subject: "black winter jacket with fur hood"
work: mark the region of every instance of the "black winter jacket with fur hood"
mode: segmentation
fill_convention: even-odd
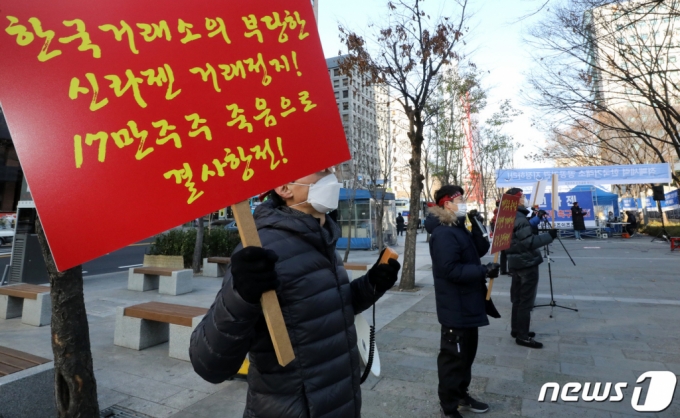
[[[475,227],[472,233],[466,229],[463,223],[458,221],[454,214],[440,207],[431,207],[425,223],[426,229],[431,235],[429,244],[436,297],[437,314],[440,324],[450,328],[471,328],[489,325],[485,303],[486,291],[485,280],[487,269],[481,263],[480,258],[489,251],[490,244]]]

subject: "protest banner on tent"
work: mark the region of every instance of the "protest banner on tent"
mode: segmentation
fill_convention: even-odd
[[[680,209],[679,195],[679,191],[677,189],[665,194],[665,199],[662,203],[662,211],[667,212],[665,211],[670,211]]]
[[[549,212],[555,209],[554,222],[554,227],[560,229],[573,229],[573,223],[571,217],[571,208],[574,202],[578,202],[584,213],[584,220],[586,228],[596,228],[594,205],[591,192],[565,192],[563,193],[558,193],[559,204],[554,208],[552,202],[553,202],[552,193],[546,193],[544,199],[538,203],[539,208]],[[531,194],[527,194],[527,199],[531,198]]]
[[[0,20],[5,22],[0,41],[0,102],[58,269],[64,270],[305,175],[350,159],[350,157],[309,0],[252,0],[247,2],[208,0],[191,2],[132,1],[96,2],[82,0],[34,1],[4,3]]]
[[[501,169],[496,171],[496,186],[501,188],[532,185],[541,180],[549,180],[553,174],[557,174],[559,178],[559,183],[566,186],[583,185],[624,184],[635,184],[668,183],[672,181],[670,164],[666,163],[653,164],[579,167],[540,168],[530,169]]]
[[[625,198],[621,199],[621,210],[626,211],[630,210],[633,211],[638,209],[637,207],[637,203],[635,199],[631,197],[627,197],[629,198]]]

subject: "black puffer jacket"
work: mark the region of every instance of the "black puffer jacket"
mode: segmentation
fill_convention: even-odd
[[[249,386],[244,417],[270,418],[311,417],[335,418],[360,417],[361,402],[359,358],[354,316],[372,305],[374,297],[367,275],[350,282],[335,247],[339,234],[339,227],[327,217],[323,229],[316,218],[285,207],[278,207],[270,200],[257,207],[254,215],[262,245],[278,254],[276,269],[281,285],[276,291],[295,354],[295,359],[283,368],[278,363],[260,306],[246,303],[233,288],[231,270],[228,271],[214,304],[192,334],[190,355],[195,371],[208,382],[219,383],[235,375],[248,352],[251,364],[248,375]]]
[[[524,206],[518,206],[512,237],[511,247],[506,251],[508,262],[508,268],[511,270],[517,270],[529,268],[540,264],[544,261],[537,248],[550,244],[554,239],[547,233],[537,235],[533,234],[531,224],[526,216],[529,212]]]
[[[431,235],[429,244],[436,297],[436,303],[438,319],[442,325],[452,328],[471,328],[489,325],[485,303],[486,293],[485,278],[488,270],[481,263],[480,258],[489,250],[490,244],[477,229],[473,229],[474,235],[466,229],[463,223],[459,223],[454,214],[442,208],[434,207],[429,209],[429,215],[425,221],[425,228]]]

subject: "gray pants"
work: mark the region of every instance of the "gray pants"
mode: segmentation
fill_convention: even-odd
[[[531,320],[530,316],[536,300],[538,282],[539,278],[539,267],[535,266],[526,269],[510,270],[512,278],[511,287],[510,294],[511,292],[512,312],[511,323],[512,331],[517,333],[517,338],[527,340],[530,329],[530,324]]]

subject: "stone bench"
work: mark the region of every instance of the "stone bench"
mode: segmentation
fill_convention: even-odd
[[[127,307],[118,307],[115,324],[114,341],[115,345],[136,350],[140,350],[169,341],[169,357],[189,361],[189,353],[190,337],[194,329],[209,309],[197,307],[156,302],[149,302]]]
[[[5,347],[0,346],[0,412],[4,418],[41,417],[53,417],[57,415],[54,399],[54,377],[53,362],[47,359]]]
[[[350,280],[351,281],[368,273],[369,265],[358,263],[344,263],[344,268],[347,270]]]
[[[230,262],[230,257],[210,257],[203,259],[203,277],[224,277],[226,273],[226,269]]]
[[[178,269],[158,267],[138,267],[129,269],[128,286],[128,290],[141,291],[146,291],[156,289],[162,294],[175,295],[190,293],[193,289],[193,271],[189,269]]]
[[[22,317],[22,323],[34,326],[38,326],[49,325],[51,321],[51,307],[50,288],[47,286],[42,286],[30,284],[20,284],[0,287],[0,319],[8,319],[18,317]]]

